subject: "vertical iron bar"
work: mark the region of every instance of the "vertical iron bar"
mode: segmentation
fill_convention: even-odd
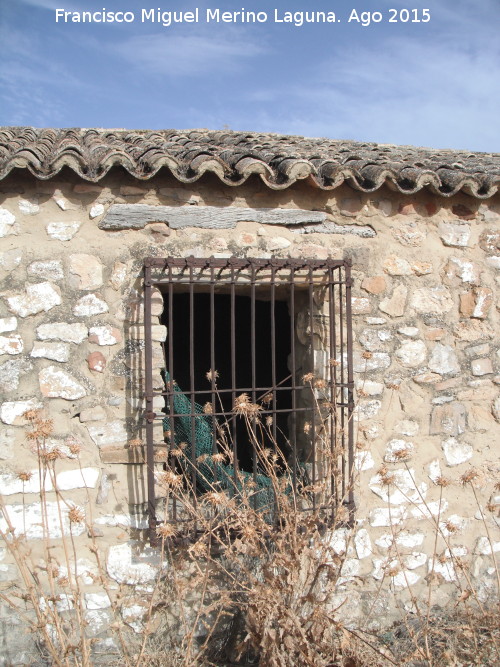
[[[234,265],[231,265],[231,292],[230,315],[231,341],[231,409],[234,407],[236,398],[236,334],[235,311],[235,270]],[[234,417],[231,421],[233,457],[234,481],[234,493],[238,488],[238,467],[237,444],[237,437],[236,420]]]
[[[167,388],[168,393],[169,411],[170,439],[169,437],[169,463],[173,469],[175,465],[173,458],[170,454],[170,450],[175,447],[175,433],[174,400],[173,385],[174,377],[174,356],[173,352],[174,336],[173,296],[173,273],[170,261],[168,264],[168,329],[167,333],[168,349],[168,366],[169,382]],[[173,502],[173,520],[177,522],[177,500],[174,495]]]
[[[340,368],[341,390],[341,399],[342,403],[340,431],[341,433],[342,455],[341,462],[342,468],[341,472],[342,486],[342,501],[346,503],[346,492],[347,488],[346,479],[346,449],[345,445],[346,439],[345,426],[346,428],[345,409],[344,405],[345,401],[345,363],[344,334],[344,303],[343,284],[345,284],[345,274],[342,281],[342,272],[339,266],[339,321],[340,325],[339,327],[340,339],[339,343],[340,351]]]
[[[256,348],[255,339],[256,329],[255,294],[256,269],[254,264],[250,259],[251,267],[251,372],[252,380],[251,384],[252,388],[252,403],[256,404]],[[252,435],[254,440],[252,444],[252,466],[254,485],[253,503],[254,509],[257,509],[257,494],[254,489],[257,489],[257,441],[256,418],[255,415],[252,419]]]
[[[310,333],[310,341],[313,373],[316,373],[315,360],[314,331],[314,290],[313,285],[314,277],[312,267],[309,267],[308,274],[309,319]],[[311,419],[312,454],[312,484],[314,488],[316,484],[317,463],[316,440],[316,391],[314,387],[314,379],[313,377],[312,388],[312,395],[313,403]],[[313,504],[313,512],[316,508],[316,491],[312,493]]]
[[[351,305],[352,293],[351,260],[347,260],[345,265],[346,287],[346,316],[347,338],[348,389],[347,393],[348,395],[348,461],[349,489],[348,499],[349,507],[349,517],[351,525],[354,519],[354,500],[353,477],[354,449],[354,421],[353,423],[354,399],[353,355],[352,334],[352,309]]]
[[[276,314],[275,310],[276,302],[275,284],[276,278],[276,268],[272,263],[271,268],[271,350],[272,394],[272,421],[273,446],[275,453],[277,449],[277,430],[276,419],[277,415],[276,411],[277,407],[276,372],[276,324],[275,320]]]
[[[290,303],[289,307],[290,311],[291,343],[291,373],[292,409],[290,421],[290,437],[292,449],[292,480],[294,492],[297,490],[297,416],[296,412],[297,406],[296,352],[295,347],[295,268],[292,264],[290,268]]]
[[[146,444],[147,480],[148,500],[148,512],[149,538],[152,545],[157,543],[156,526],[157,526],[155,492],[154,467],[154,427],[152,361],[151,298],[152,294],[151,271],[150,261],[146,258],[144,268],[144,320],[145,342],[145,388]]]
[[[215,371],[216,373],[215,354],[215,281],[214,268],[211,264],[210,269],[210,362],[211,380],[211,397],[212,415],[215,414],[216,409],[215,400],[216,382]],[[212,416],[212,450],[213,454],[217,453],[217,423],[216,418]],[[212,461],[215,485],[217,483],[216,464]]]
[[[330,433],[330,455],[331,459],[330,464],[331,468],[330,485],[330,493],[335,507],[338,501],[336,483],[336,470],[338,463],[336,455],[336,368],[334,363],[335,359],[335,312],[334,289],[334,269],[330,265],[328,268],[328,279],[329,337],[329,353],[330,397],[330,415],[328,420]]]
[[[191,429],[191,452],[192,474],[193,496],[193,504],[196,508],[197,502],[196,490],[197,488],[197,481],[196,433],[195,390],[194,343],[194,271],[192,261],[189,264],[189,369],[190,377]],[[194,531],[196,535],[197,525],[195,520]]]

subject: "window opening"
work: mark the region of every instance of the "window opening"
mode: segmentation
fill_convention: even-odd
[[[353,454],[353,400],[350,263],[341,260],[223,259],[148,258],[145,263],[145,379],[148,498],[150,537],[153,542],[157,525],[163,521],[182,522],[182,510],[172,501],[159,509],[155,495],[155,471],[178,466],[168,454],[183,444],[193,465],[182,470],[190,479],[193,498],[219,485],[229,493],[237,493],[240,480],[252,479],[256,489],[253,496],[255,503],[264,505],[270,498],[252,435],[259,438],[260,446],[274,449],[289,470],[291,488],[296,488],[306,476],[310,485],[321,479],[328,481],[328,511],[340,503],[347,505],[352,516],[353,502],[351,479]],[[152,332],[151,295],[155,286],[162,293],[165,306],[161,322],[167,326],[167,340],[163,347],[164,387],[154,380],[153,360],[155,353]],[[259,405],[259,418],[252,419],[250,435],[243,419],[237,417],[233,409],[243,393],[252,405]],[[209,458],[220,451],[225,432],[232,451],[232,462],[199,467],[200,453]],[[309,510],[326,500],[312,496]],[[163,423],[166,437],[158,436],[158,425]],[[164,403],[163,411],[158,410],[158,400]]]

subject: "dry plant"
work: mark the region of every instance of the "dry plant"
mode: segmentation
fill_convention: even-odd
[[[433,512],[424,498],[407,499],[409,506],[419,506],[433,536],[432,562],[451,569],[447,582],[457,593],[447,609],[438,609],[433,602],[444,576],[431,570],[425,599],[417,594],[404,569],[406,556],[397,539],[404,527],[392,521],[392,539],[377,590],[369,594],[366,614],[355,623],[343,621],[350,603],[347,555],[354,532],[341,498],[334,499],[321,487],[339,473],[338,458],[343,452],[331,451],[325,430],[317,429],[317,449],[329,474],[311,484],[305,475],[293,486],[293,471],[272,440],[272,423],[265,417],[265,399],[253,404],[248,396],[237,397],[233,418],[244,420],[260,473],[269,480],[268,503],[257,502],[260,491],[252,476],[236,470],[232,489],[222,491],[215,478],[203,494],[195,493],[192,460],[187,460],[185,443],[171,444],[169,462],[155,480],[167,511],[176,506],[176,520],[160,522],[157,528],[158,550],[165,565],[152,585],[137,591],[132,586],[112,587],[91,531],[92,521],[57,489],[56,465],[64,453],[46,446],[52,426],[39,412],[27,412],[28,437],[38,455],[43,534],[42,560],[22,534],[17,536],[3,504],[1,509],[8,527],[2,537],[20,572],[20,586],[0,593],[0,597],[24,619],[48,665],[88,667],[95,664],[159,667],[201,667],[250,664],[274,667],[358,667],[400,665],[439,667],[446,665],[500,665],[499,571],[495,564],[497,587],[490,599],[477,589],[471,568],[458,549],[453,522],[443,520],[440,509],[443,491],[450,482],[441,477],[439,511]],[[95,565],[95,585],[110,598],[112,650],[102,653],[102,637],[91,636],[81,577],[75,567],[77,552],[74,527],[84,525],[89,532],[89,546]],[[195,463],[196,475],[204,475],[209,467],[226,462],[235,465],[228,424],[217,424],[218,452]],[[476,490],[476,476],[472,470],[461,478],[462,489],[475,497],[490,548],[493,552],[496,505],[481,506]],[[400,621],[383,632],[372,618],[384,603],[400,610]],[[123,610],[135,602],[139,594],[143,611],[138,634],[128,626]],[[397,478],[388,464],[379,473],[387,489],[398,488]],[[57,520],[54,524],[45,487],[47,478],[54,489]],[[54,558],[54,525],[59,530],[62,559]],[[393,586],[397,576],[405,578],[404,595]],[[411,476],[404,451],[397,458]],[[316,404],[319,424],[325,408]],[[310,377],[311,390],[317,388],[316,378]],[[350,479],[344,487],[349,490],[356,480]]]

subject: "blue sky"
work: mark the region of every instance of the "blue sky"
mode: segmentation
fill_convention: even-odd
[[[329,0],[263,2],[256,0],[240,3],[212,0],[155,2],[124,0],[0,0],[0,124],[45,127],[96,127],[166,129],[207,128],[273,132],[377,142],[500,152],[500,0]],[[55,10],[100,11],[104,6],[107,11],[132,11],[137,19],[132,23],[55,23]],[[168,26],[140,22],[141,10],[154,7],[174,11],[200,10],[200,23]],[[308,24],[301,27],[274,22],[274,7],[282,18],[285,11],[334,11],[340,21],[334,24]],[[270,19],[265,23],[205,23],[206,8],[225,10],[266,11]],[[426,23],[388,23],[389,9],[416,9],[412,17],[423,17],[422,9],[428,8],[432,19]],[[380,11],[384,20],[365,27],[355,21],[347,22],[353,8],[361,11]]]

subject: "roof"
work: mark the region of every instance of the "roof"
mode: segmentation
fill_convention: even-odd
[[[55,176],[66,165],[87,182],[99,182],[114,166],[121,166],[135,178],[141,180],[151,179],[162,167],[168,169],[181,183],[192,183],[208,172],[217,175],[224,184],[235,186],[242,184],[252,175],[258,175],[270,189],[284,189],[299,180],[308,178],[323,191],[333,189],[346,182],[353,188],[367,193],[375,191],[384,184],[406,194],[412,194],[425,187],[442,196],[450,196],[461,191],[481,199],[493,196],[500,186],[500,154],[434,149],[272,134],[200,130],[169,130],[147,131],[92,129],[38,129],[26,127],[0,127],[0,178],[4,178],[15,168],[27,169],[37,178],[46,180]]]

